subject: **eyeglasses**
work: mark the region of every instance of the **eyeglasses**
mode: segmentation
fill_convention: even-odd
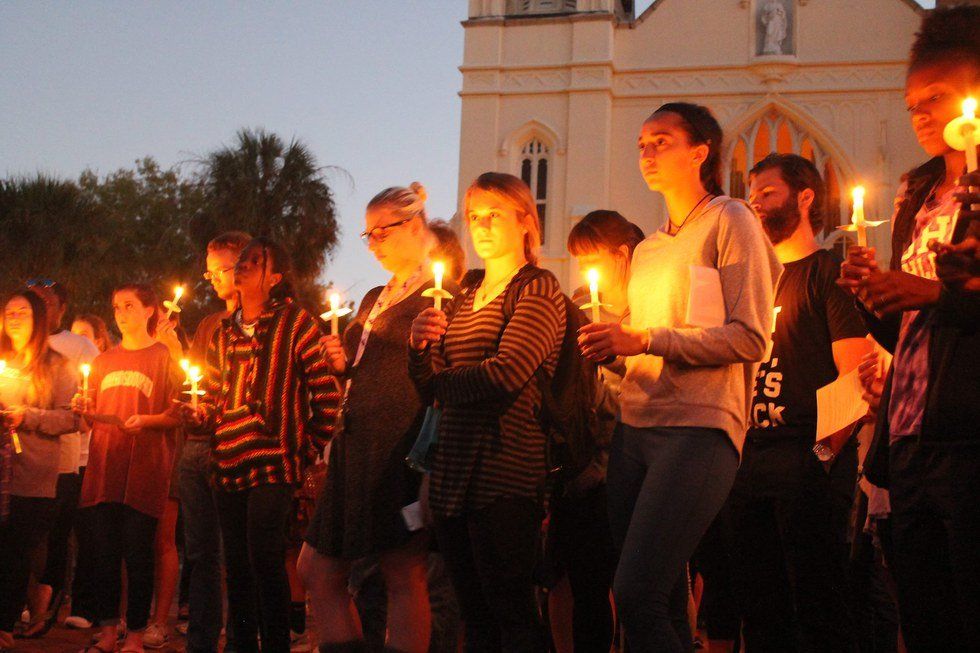
[[[202,276],[205,281],[211,281],[217,277],[224,275],[233,270],[235,266],[228,266],[230,267],[220,268],[214,272],[210,271],[206,271]]]
[[[28,287],[38,287],[51,288],[55,286],[57,282],[50,279],[42,278],[32,278],[27,281],[25,285]]]
[[[388,236],[388,232],[393,229],[403,225],[413,220],[416,216],[412,216],[397,222],[385,225],[375,227],[360,234],[360,238],[366,243],[373,239],[380,241],[382,241]]]

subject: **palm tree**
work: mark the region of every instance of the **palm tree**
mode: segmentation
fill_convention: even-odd
[[[329,256],[338,243],[339,230],[333,194],[315,157],[304,143],[294,140],[286,144],[278,135],[258,129],[238,131],[236,144],[214,151],[201,162],[200,178],[206,198],[203,209],[192,222],[192,235],[201,248],[218,233],[233,229],[247,231],[253,235],[269,237],[283,244],[292,255],[297,290],[303,300],[316,302],[319,289],[316,282]]]

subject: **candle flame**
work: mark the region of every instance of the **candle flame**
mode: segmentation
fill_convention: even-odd
[[[190,360],[185,358],[180,360],[179,364],[181,368],[186,372],[184,373],[189,373],[190,369]]]
[[[445,272],[445,264],[440,261],[434,261],[432,267],[433,273],[437,278],[442,278]]]
[[[330,294],[329,299],[330,306],[332,311],[336,311],[339,307],[340,303],[340,294],[335,292]]]
[[[7,364],[5,360],[0,359],[0,374],[2,374],[5,372]]]
[[[82,363],[79,367],[81,374],[85,377],[89,377],[91,370],[91,365],[86,363]]]
[[[962,106],[964,117],[970,120],[976,119],[975,116],[978,105],[976,98],[968,97],[963,101]]]
[[[586,275],[588,281],[590,285],[597,285],[599,278],[599,272],[597,268],[591,268],[587,270]]]
[[[862,186],[855,186],[852,191],[852,197],[855,203],[863,202],[865,195],[865,188]]]
[[[174,302],[177,302],[182,296],[184,292],[184,288],[181,284],[175,287],[174,294]]]

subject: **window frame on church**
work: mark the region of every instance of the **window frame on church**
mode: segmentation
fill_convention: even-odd
[[[826,190],[824,223],[822,233],[816,234],[819,240],[836,241],[832,237],[837,227],[849,221],[849,206],[841,195],[840,189],[843,176],[841,166],[819,141],[815,134],[777,106],[769,106],[735,137],[726,161],[727,177],[725,181],[730,196],[744,199],[748,197],[748,172],[761,158],[772,152],[799,154],[811,160],[817,168],[825,182]]]
[[[537,209],[540,223],[542,245],[545,241],[547,230],[549,187],[552,176],[551,147],[543,140],[534,135],[523,142],[518,160],[517,176],[521,178],[529,187]]]
[[[543,15],[573,13],[577,11],[577,0],[507,0],[507,5],[506,9],[507,15],[515,16],[528,15]]]

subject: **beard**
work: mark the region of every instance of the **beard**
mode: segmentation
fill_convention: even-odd
[[[797,205],[797,200],[794,196],[788,198],[780,207],[767,211],[762,220],[762,227],[773,245],[779,244],[789,238],[796,231],[801,219],[801,214]]]

